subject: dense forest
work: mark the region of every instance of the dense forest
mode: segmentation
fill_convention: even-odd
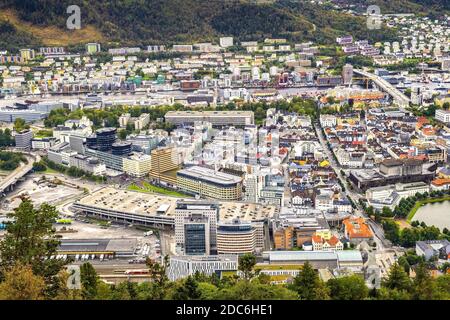
[[[119,45],[146,45],[150,43],[174,43],[198,41],[210,41],[220,35],[232,35],[240,40],[259,40],[269,37],[282,37],[292,41],[317,41],[321,43],[332,43],[336,36],[350,33],[359,38],[368,38],[374,40],[389,40],[395,38],[395,31],[390,29],[367,30],[365,19],[332,10],[325,6],[314,5],[308,2],[283,0],[262,4],[239,0],[216,1],[196,0],[153,0],[149,1],[135,0],[98,0],[94,1],[68,0],[5,0],[0,3],[0,48],[16,49],[28,45],[35,46],[40,44],[38,28],[56,27],[67,33],[66,21],[69,16],[66,12],[68,6],[73,4],[80,5],[82,28],[89,25],[102,35],[104,47]],[[23,23],[29,24],[25,29]],[[92,40],[86,38],[85,42]],[[65,41],[62,37],[61,44]]]
[[[39,40],[30,34],[22,31],[17,30],[17,29],[14,25],[7,21],[2,21],[0,18],[0,50],[16,51],[17,49],[30,46],[32,47],[40,45],[41,43]]]
[[[25,156],[24,156],[20,153],[9,152],[5,151],[0,151],[0,170],[7,171],[11,171],[19,167],[21,161],[22,162],[27,163],[28,161]]]

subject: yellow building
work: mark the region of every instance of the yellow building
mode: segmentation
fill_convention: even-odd
[[[330,162],[328,160],[324,160],[320,162],[319,165],[321,167],[326,167],[330,166]]]
[[[315,235],[320,237],[325,240],[327,240],[331,239],[332,235],[331,231],[328,229],[320,229],[322,230],[317,230],[315,233]]]
[[[337,117],[336,120],[336,124],[339,125],[347,124],[354,125],[358,123],[359,123],[360,119],[359,114],[358,114],[354,116],[349,116]]]
[[[175,148],[170,147],[155,149],[151,151],[151,159],[152,171],[155,172],[160,173],[172,170],[177,169],[179,165],[178,155]]]
[[[131,156],[123,159],[123,168],[124,172],[132,176],[138,177],[142,177],[148,175],[151,169],[151,157],[147,155],[133,155]]]
[[[438,178],[443,179],[450,179],[450,168],[446,167],[444,168],[443,168],[439,171],[437,175],[438,175]]]
[[[179,166],[179,157],[176,148],[170,147],[161,148],[152,150],[151,155],[151,164],[150,177],[159,181],[164,181],[172,184],[176,184],[177,180],[174,171],[178,170]]]
[[[181,170],[177,172],[177,185],[179,189],[188,193],[197,195],[208,198],[223,200],[240,200],[242,196],[243,178],[226,173],[220,172],[203,167],[195,166]]]
[[[25,61],[28,61],[34,59],[35,57],[35,51],[32,49],[22,49],[20,50],[20,54],[21,58]]]

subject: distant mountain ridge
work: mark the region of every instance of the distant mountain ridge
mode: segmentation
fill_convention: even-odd
[[[375,40],[388,40],[394,37],[392,30],[368,31],[363,17],[355,17],[312,4],[307,1],[298,1],[284,0],[259,2],[238,0],[83,0],[5,0],[0,3],[0,48],[4,46],[13,49],[18,46],[10,39],[18,38],[18,44],[38,45],[42,44],[53,45],[72,45],[94,41],[98,41],[106,44],[135,45],[143,46],[150,43],[177,43],[197,41],[209,41],[222,35],[231,35],[240,40],[258,40],[268,37],[282,37],[294,41],[304,41],[311,40],[331,44],[336,36],[350,33],[357,37]],[[81,7],[82,25],[83,29],[79,31],[68,31],[65,26],[68,15],[65,10],[73,3]],[[411,2],[429,2],[438,3],[440,0],[407,0]]]

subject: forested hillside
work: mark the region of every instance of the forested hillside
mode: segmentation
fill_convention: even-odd
[[[208,41],[220,35],[232,35],[241,40],[255,40],[267,37],[283,37],[293,41],[315,40],[321,42],[332,42],[336,36],[351,33],[359,37],[367,37],[376,40],[393,38],[393,30],[368,31],[365,26],[366,20],[361,17],[355,17],[306,2],[283,0],[260,4],[251,1],[233,0],[222,1],[192,0],[39,0],[5,0],[0,2],[0,27],[0,47],[17,47],[36,44],[63,45],[95,41],[99,41],[106,46],[121,45],[145,45],[151,42],[177,42]],[[66,8],[72,4],[80,5],[82,18],[82,31],[70,31],[65,28],[67,17]]]

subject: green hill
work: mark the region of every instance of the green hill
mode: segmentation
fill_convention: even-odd
[[[365,19],[332,10],[327,6],[318,6],[305,1],[280,0],[276,1],[211,0],[64,0],[5,0],[0,3],[0,48],[18,48],[25,45],[35,46],[40,44],[53,45],[72,45],[94,41],[100,41],[104,46],[125,45],[146,45],[150,43],[174,43],[198,41],[209,41],[221,35],[232,35],[240,40],[258,40],[268,37],[282,37],[294,41],[304,41],[311,40],[323,43],[332,43],[335,37],[350,33],[359,38],[368,38],[372,40],[389,40],[395,37],[395,31],[385,29],[376,31],[367,29]],[[80,6],[82,17],[82,30],[71,31],[64,28],[67,17],[66,8],[74,3]],[[414,8],[418,6],[410,0],[401,0]],[[424,0],[421,2],[438,2],[438,0]]]

